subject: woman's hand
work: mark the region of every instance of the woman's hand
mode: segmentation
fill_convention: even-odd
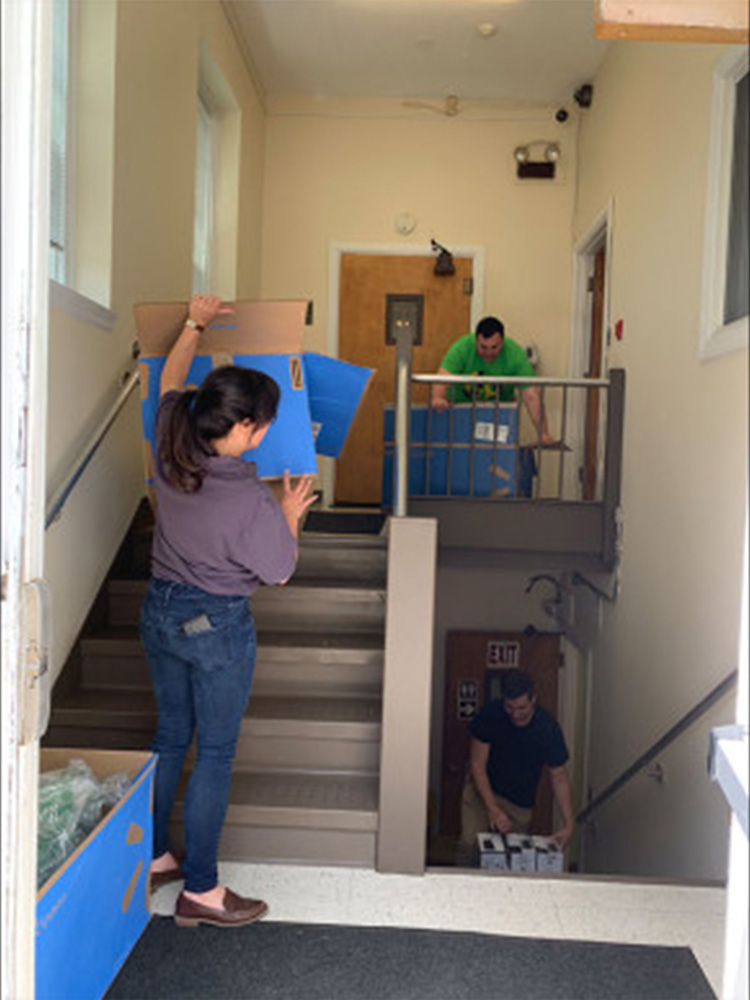
[[[213,295],[196,294],[192,298],[189,305],[188,315],[192,321],[201,326],[208,326],[219,315],[231,314],[234,311],[229,307],[224,305],[220,297]]]
[[[313,476],[302,476],[293,487],[288,469],[284,474],[284,491],[280,504],[292,534],[295,538],[298,536],[299,522],[304,513],[316,500],[316,495],[312,492]]]

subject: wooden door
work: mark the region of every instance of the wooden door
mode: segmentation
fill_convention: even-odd
[[[526,634],[522,632],[448,631],[446,638],[445,689],[441,802],[441,833],[446,836],[459,834],[461,793],[469,764],[470,735],[468,729],[471,719],[482,707],[486,698],[494,699],[499,696],[499,680],[503,669],[517,667],[528,672],[533,678],[537,694],[537,703],[556,719],[558,698],[558,671],[561,664],[560,635],[551,633]],[[531,831],[542,834],[551,833],[553,819],[551,782],[545,767],[533,811]]]
[[[387,294],[423,295],[422,346],[416,346],[413,353],[413,372],[418,373],[436,373],[448,346],[471,329],[471,283],[473,262],[471,258],[454,258],[456,273],[452,276],[434,276],[435,257],[370,255],[350,253],[341,257],[339,316],[339,358],[375,369],[375,375],[349,433],[345,447],[336,464],[335,502],[345,504],[381,504],[383,447],[383,406],[394,401],[395,367],[395,346],[386,345],[385,336]],[[429,397],[426,387],[414,388],[413,403],[425,403]]]
[[[601,377],[603,347],[602,341],[605,280],[605,248],[601,247],[595,254],[592,282],[592,295],[591,324],[588,369],[585,377],[594,378]],[[583,500],[595,500],[596,496],[600,393],[598,388],[587,389],[585,443],[585,458],[583,484]]]

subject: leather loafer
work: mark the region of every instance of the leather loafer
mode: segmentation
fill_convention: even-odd
[[[161,887],[175,882],[184,880],[184,873],[179,866],[174,868],[168,869],[162,872],[150,872],[150,889],[151,893],[156,892]]]
[[[252,923],[264,916],[269,909],[264,901],[240,897],[227,887],[224,897],[224,907],[221,909],[205,906],[185,896],[184,892],[180,893],[176,906],[174,920],[179,927],[197,927],[200,923],[221,927],[238,927]]]

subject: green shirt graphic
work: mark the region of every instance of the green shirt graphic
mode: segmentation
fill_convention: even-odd
[[[506,336],[501,351],[493,361],[484,361],[476,351],[476,335],[470,332],[455,342],[446,353],[441,364],[442,368],[454,375],[534,376],[534,371],[524,349],[517,342]],[[476,401],[495,400],[494,386],[488,385],[469,385],[448,387],[448,397],[455,402],[470,402],[472,398],[472,391],[476,390]],[[502,386],[500,390],[500,402],[513,402],[515,398],[515,386]],[[522,391],[525,386],[518,386]]]

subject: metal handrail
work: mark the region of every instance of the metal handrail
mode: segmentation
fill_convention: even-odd
[[[460,375],[412,374],[411,380],[418,383],[437,384],[521,385],[530,386],[564,386],[593,388],[598,387],[608,387],[611,379],[605,378],[585,378],[581,377],[567,378],[563,377],[509,376]]]
[[[609,799],[655,758],[660,754],[686,730],[707,712],[710,707],[733,687],[738,682],[738,670],[733,670],[643,754],[617,777],[576,816],[576,822],[583,823],[605,802]]]
[[[407,414],[410,408],[410,384],[479,385],[492,385],[518,387],[534,386],[542,388],[542,407],[544,389],[548,387],[563,387],[564,395],[568,388],[612,388],[611,378],[512,376],[471,375],[451,375],[431,373],[411,373],[404,377],[407,367],[403,363],[397,370],[397,380],[395,404],[396,426],[394,457],[394,515],[400,517],[407,516],[408,498],[408,431]],[[559,474],[560,482],[563,474],[562,462]],[[537,452],[541,450],[541,438],[537,446]],[[449,464],[452,457],[452,448],[448,455]],[[565,424],[565,413],[563,413],[563,429]],[[450,466],[447,477],[450,483]],[[453,409],[451,404],[451,418]]]
[[[140,380],[140,375],[137,370],[129,374],[116,400],[99,426],[89,439],[83,451],[82,456],[73,471],[54,495],[47,506],[45,525],[45,529],[49,528],[52,523],[59,518],[64,506],[107,433]]]

